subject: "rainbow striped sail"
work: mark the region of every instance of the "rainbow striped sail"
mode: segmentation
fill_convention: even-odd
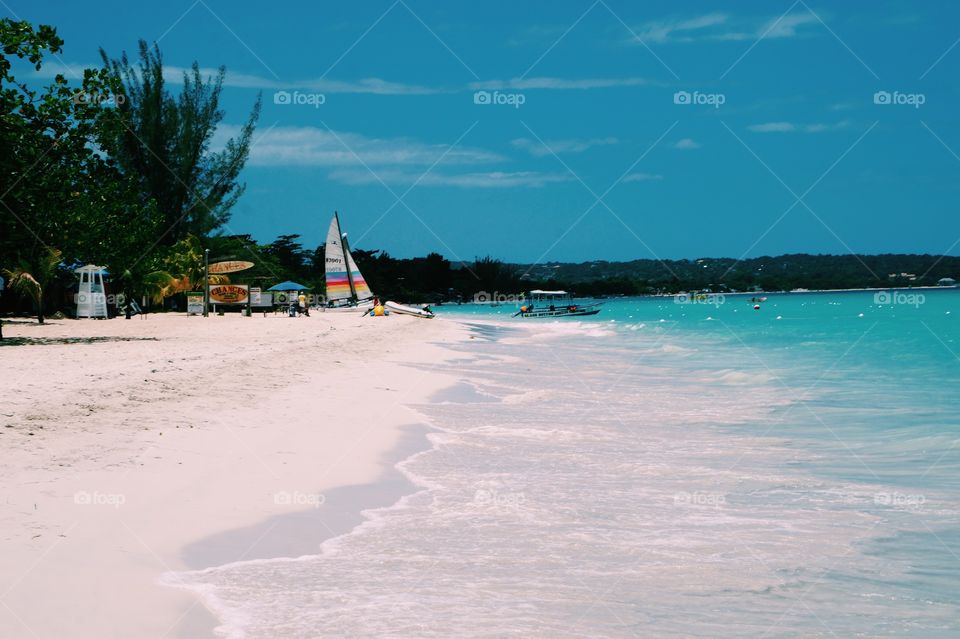
[[[328,232],[325,253],[326,291],[327,303],[334,306],[343,306],[365,301],[373,298],[373,294],[359,270],[346,245],[344,235],[341,231],[338,215],[335,211]]]

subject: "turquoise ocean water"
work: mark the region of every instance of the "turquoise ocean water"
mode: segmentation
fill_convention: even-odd
[[[769,294],[757,311],[747,296],[608,300],[594,319],[512,320],[513,306],[439,307],[439,316],[470,323],[474,336],[457,361],[437,366],[462,382],[417,409],[432,428],[432,447],[398,465],[420,489],[389,508],[371,511],[358,530],[325,543],[321,554],[300,558],[243,562],[177,576],[204,597],[223,622],[222,633],[238,637],[367,636],[422,637],[960,637],[960,291],[954,290]]]

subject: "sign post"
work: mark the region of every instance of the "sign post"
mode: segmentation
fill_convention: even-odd
[[[204,254],[205,261],[204,266],[204,297],[203,316],[208,318],[209,294],[209,248],[206,248]]]

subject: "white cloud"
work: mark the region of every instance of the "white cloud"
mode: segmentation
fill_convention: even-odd
[[[801,26],[818,22],[818,19],[811,12],[786,15],[779,20],[775,19],[769,21],[760,29],[759,34],[765,34],[764,37],[769,39],[776,38],[786,38],[798,36],[797,29]]]
[[[304,89],[326,94],[366,94],[389,95],[421,95],[441,93],[445,90],[423,86],[393,82],[373,77],[350,81],[331,80],[324,78],[284,81],[257,75],[232,72],[228,69],[224,81],[224,86],[238,88],[286,90]],[[169,82],[182,82],[183,73],[191,70],[183,67],[168,66],[164,68],[164,77]],[[205,77],[216,76],[218,69],[200,67],[200,72]]]
[[[334,132],[314,127],[275,127],[254,135],[254,142],[251,147],[249,166],[299,166],[331,168],[328,178],[345,184],[361,185],[385,183],[409,185],[415,182],[423,186],[447,186],[465,188],[541,187],[548,184],[569,181],[572,176],[564,174],[517,171],[513,172],[468,170],[458,173],[444,173],[445,168],[507,161],[503,156],[479,148],[429,144],[405,138],[373,138],[354,133]],[[218,128],[212,146],[220,149],[227,139],[237,135],[240,129],[237,125],[223,125]]]
[[[473,172],[457,174],[444,174],[433,171],[425,175],[416,172],[388,169],[383,171],[375,170],[375,174],[368,170],[348,169],[338,169],[329,174],[328,178],[350,185],[362,185],[379,183],[408,185],[416,182],[421,186],[472,188],[492,188],[541,187],[547,184],[568,181],[573,178],[567,174],[531,172]]]
[[[755,19],[731,19],[728,15],[720,13],[711,13],[689,18],[679,18],[649,22],[636,29],[639,38],[630,38],[634,44],[640,44],[640,40],[647,44],[688,43],[703,41],[732,41],[755,40],[761,37],[768,39],[788,38],[802,35],[799,31],[802,26],[818,22],[817,18],[810,12],[791,14],[777,18],[771,18],[762,22]]]
[[[423,95],[459,92],[463,87],[433,87],[395,82],[373,77],[347,81],[322,78],[293,80],[289,81],[253,74],[239,73],[228,69],[224,81],[225,87],[271,90],[307,90],[327,94]],[[591,78],[573,79],[549,77],[537,77],[502,80],[476,81],[467,85],[467,89],[472,91],[482,89],[490,90],[505,89],[528,90],[579,90],[633,86],[647,84],[646,80],[637,77],[619,78]],[[64,64],[53,60],[43,66],[40,71],[30,70],[31,76],[39,78],[52,78],[59,72],[71,80],[81,80],[85,68],[100,68],[100,64],[86,65],[75,63]],[[164,66],[164,78],[168,83],[177,84],[182,82],[184,72],[189,72],[190,68],[175,66]],[[219,70],[214,68],[200,67],[201,74],[206,78],[216,76]]]
[[[353,133],[335,133],[316,127],[275,127],[256,131],[250,153],[249,166],[325,166],[332,167],[355,166],[430,166],[442,157],[441,165],[481,164],[505,160],[502,156],[482,149],[458,146],[450,150],[445,144],[428,144],[405,138],[373,138]],[[241,127],[234,125],[222,125],[217,129],[211,147],[222,148],[228,138],[237,136]]]
[[[687,150],[700,148],[701,145],[692,139],[690,138],[683,138],[675,143],[674,145],[674,149]]]
[[[787,133],[794,132],[817,133],[844,128],[850,123],[846,120],[830,124],[822,123],[801,124],[781,121],[749,125],[747,129],[755,133]]]
[[[515,78],[507,80],[491,80],[474,82],[469,85],[470,90],[476,90],[480,89],[489,90],[505,89],[532,90],[540,89],[547,90],[579,90],[601,88],[607,88],[642,85],[648,82],[641,78],[598,78],[570,79],[550,77],[538,77],[536,78]]]
[[[796,125],[789,122],[768,122],[770,123],[765,123],[747,126],[748,130],[757,133],[784,132],[791,132],[796,130]]]
[[[619,140],[613,137],[605,138],[583,139],[549,140],[541,141],[528,138],[519,138],[511,141],[511,145],[527,152],[536,157],[540,157],[563,153],[578,153],[583,152],[593,147],[617,144]]]
[[[641,40],[647,43],[663,43],[672,41],[683,42],[694,41],[695,35],[691,33],[726,23],[728,16],[718,13],[712,13],[685,19],[679,19],[650,22],[641,27],[637,34]]]
[[[55,59],[45,61],[41,69],[37,70],[31,66],[29,68],[29,73],[32,77],[44,79],[51,79],[61,73],[68,81],[75,81],[79,82],[84,77],[84,71],[88,68],[100,68],[101,65],[85,65],[78,63],[65,63]],[[16,67],[18,60],[11,63]]]
[[[641,173],[634,173],[628,175],[622,179],[622,182],[627,183],[635,182],[656,181],[663,180],[663,176],[659,174]]]
[[[225,87],[271,90],[289,90],[302,89],[331,94],[423,95],[451,92],[445,89],[393,82],[373,77],[350,81],[333,80],[322,78],[285,81],[253,74],[239,73],[228,69],[224,81]],[[46,79],[62,73],[68,80],[79,81],[83,76],[85,68],[101,68],[99,64],[62,63],[58,61],[47,62],[39,71],[31,69],[31,76]],[[177,85],[182,84],[184,72],[191,72],[190,68],[168,65],[164,65],[163,76],[166,82]],[[214,77],[219,73],[218,69],[200,66],[199,71],[204,78]]]
[[[854,102],[842,102],[831,105],[829,108],[834,111],[842,111],[851,110],[855,109],[858,105]]]

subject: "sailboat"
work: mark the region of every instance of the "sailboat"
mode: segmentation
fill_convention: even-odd
[[[327,310],[367,310],[373,308],[373,300],[374,296],[359,270],[349,250],[346,233],[342,233],[337,212],[335,212],[329,226],[325,250],[326,300]]]

